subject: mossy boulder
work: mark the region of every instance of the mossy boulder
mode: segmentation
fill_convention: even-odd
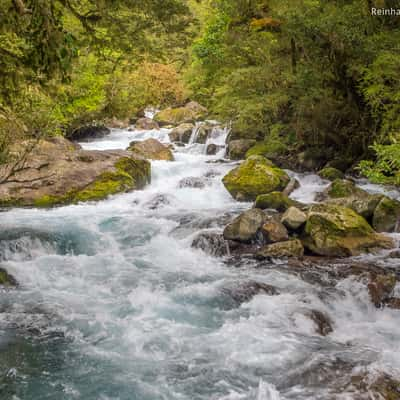
[[[270,161],[261,156],[252,156],[227,174],[223,179],[223,183],[230,194],[238,201],[254,201],[259,195],[282,190],[286,187],[290,179],[286,173],[286,172],[272,164]]]
[[[248,149],[245,156],[248,158],[255,155],[258,155],[273,159],[278,156],[280,156],[287,153],[288,149],[287,145],[277,138],[272,138],[274,139],[270,139],[255,143],[253,146]]]
[[[14,277],[8,273],[5,269],[1,268],[0,269],[0,288],[1,286],[6,287],[14,287],[18,286],[18,283]]]
[[[383,196],[375,208],[372,221],[372,225],[376,231],[381,232],[398,232],[400,228],[400,202],[396,200],[390,198],[386,196]]]
[[[335,179],[322,194],[322,198],[341,198],[353,196],[354,197],[363,197],[369,193],[360,188],[355,185],[355,183],[349,180],[341,179]]]
[[[152,119],[147,117],[143,117],[143,118],[138,119],[135,124],[135,128],[139,130],[158,130],[159,128],[159,126],[157,122]]]
[[[40,140],[28,155],[23,169],[15,173],[10,180],[0,186],[0,205],[4,207],[27,206],[46,207],[103,199],[110,195],[142,188],[151,180],[150,164],[147,160],[140,158],[134,158],[130,152],[117,150],[107,151],[86,151],[63,138],[56,138],[47,140]],[[25,146],[19,142],[18,148]]]
[[[155,160],[174,161],[174,157],[173,154],[169,148],[155,139],[151,138],[143,141],[136,142],[132,142],[128,148],[129,152],[130,151],[136,156],[142,157],[148,159]]]
[[[185,105],[186,106],[174,108],[168,108],[161,111],[157,113],[154,117],[154,121],[156,121],[160,126],[173,125],[175,126],[184,123],[194,122],[195,121],[204,119],[207,115],[207,109],[196,102],[190,102]]]
[[[228,153],[228,157],[233,160],[239,160],[244,159],[247,151],[250,148],[256,143],[256,141],[252,139],[240,139],[238,140],[234,140],[230,141],[228,147],[227,151]]]
[[[365,219],[350,209],[345,207],[329,204],[319,204],[311,207],[308,213],[308,217],[304,231],[303,243],[309,250],[318,255],[327,256],[350,256],[357,255],[363,252],[373,251],[384,248],[393,248],[393,240],[375,232]]]
[[[259,195],[256,199],[255,204],[255,208],[266,209],[273,209],[282,212],[286,211],[289,207],[304,207],[301,203],[291,199],[286,195],[281,192],[271,192],[271,193]]]
[[[324,168],[318,172],[318,175],[322,178],[331,181],[333,181],[337,179],[342,179],[345,177],[344,176],[343,172],[335,168],[331,167],[326,167]]]
[[[302,257],[304,254],[304,248],[300,240],[296,239],[292,239],[294,240],[290,240],[282,242],[270,244],[260,249],[256,254],[256,258],[260,260],[271,258]]]

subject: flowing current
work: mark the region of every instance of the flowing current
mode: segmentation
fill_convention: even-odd
[[[387,309],[378,310],[371,303],[365,286],[354,278],[343,279],[333,288],[314,284],[282,269],[282,262],[259,265],[250,260],[235,262],[213,257],[191,246],[193,238],[201,232],[220,231],[233,217],[252,205],[235,202],[223,187],[221,179],[236,163],[219,161],[223,156],[224,150],[215,156],[205,156],[205,145],[194,144],[176,148],[174,162],[152,161],[152,183],[145,190],[114,196],[104,201],[45,210],[37,209],[12,210],[1,213],[0,252],[2,265],[21,283],[19,289],[0,292],[0,399],[9,400],[269,400],[292,399],[353,399],[352,395],[341,388],[342,379],[355,371],[365,371],[372,376],[384,372],[400,378],[400,311]],[[169,142],[167,129],[156,131],[134,131],[114,130],[108,137],[82,145],[88,149],[125,149],[131,141],[153,137],[165,143]],[[250,280],[276,286],[281,293],[276,296],[260,294],[238,305],[230,294]],[[292,197],[308,202],[328,184],[315,176],[295,174],[302,184]],[[315,323],[306,315],[309,310],[318,310],[330,316],[334,331],[325,337],[316,334]],[[227,132],[215,130],[210,141],[223,146]],[[376,263],[385,263],[382,256],[376,256]],[[202,183],[190,187],[187,182]]]

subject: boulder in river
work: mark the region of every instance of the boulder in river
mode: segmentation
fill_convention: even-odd
[[[154,129],[158,130],[159,128],[159,126],[157,122],[150,118],[144,117],[139,119],[138,119],[135,124],[135,128],[139,130],[154,130]]]
[[[335,179],[324,191],[324,192],[319,195],[319,200],[324,200],[329,199],[351,197],[351,196],[359,198],[364,196],[369,193],[358,187],[357,187],[355,183],[349,180],[343,179]]]
[[[192,188],[201,189],[205,187],[206,186],[206,182],[205,178],[197,177],[187,177],[182,179],[181,179],[178,184],[179,188]]]
[[[87,125],[75,129],[68,133],[67,136],[68,139],[74,141],[86,142],[95,139],[105,138],[104,137],[111,133],[110,129],[103,125]]]
[[[281,222],[290,230],[296,230],[300,228],[306,221],[307,219],[307,215],[303,212],[297,208],[292,206],[284,213],[281,219]]]
[[[242,283],[237,286],[233,288],[224,288],[223,292],[233,299],[239,305],[246,302],[250,301],[255,296],[261,294],[272,296],[278,295],[280,294],[279,290],[275,287],[271,285],[260,282],[254,281],[247,281],[249,282]]]
[[[263,247],[256,253],[256,259],[260,260],[272,258],[293,257],[302,257],[304,254],[304,249],[302,244],[300,240],[296,239],[286,241],[277,243],[270,244]]]
[[[289,182],[285,188],[282,192],[284,195],[288,196],[295,190],[300,187],[300,184],[298,180],[294,178],[291,178]]]
[[[305,231],[304,244],[309,250],[318,255],[329,256],[336,256],[340,257],[357,255],[363,252],[373,251],[379,249],[393,247],[393,241],[389,238],[375,232],[365,219],[349,208],[330,204],[318,204],[312,206],[309,211]]]
[[[375,209],[373,214],[372,225],[375,230],[379,232],[398,232],[400,229],[400,202],[396,200],[383,196],[377,205]]]
[[[151,138],[142,141],[136,142],[132,142],[128,148],[129,152],[130,151],[136,156],[148,159],[155,160],[173,161],[174,159],[173,154],[169,148],[155,139]]]
[[[0,185],[0,205],[4,207],[25,206],[47,207],[93,200],[101,200],[112,194],[143,188],[150,180],[150,162],[141,158],[134,158],[130,152],[118,150],[98,151],[85,151],[75,144],[61,137],[57,137],[46,140],[40,140],[28,154],[22,168],[14,172],[6,182]],[[25,142],[15,145],[13,151],[18,154],[30,144]],[[6,164],[2,166],[2,176],[11,166]]]
[[[229,251],[228,242],[224,238],[222,234],[214,232],[202,232],[195,237],[193,241],[191,246],[194,248],[201,249],[206,253],[215,256],[219,257],[228,255]]]
[[[169,139],[170,137],[171,142],[188,143],[189,143],[194,127],[194,124],[190,123],[183,123],[178,126],[172,130],[169,134]]]
[[[229,172],[223,179],[223,183],[230,194],[238,201],[254,201],[259,195],[273,192],[283,190],[287,185],[290,180],[286,172],[272,164],[269,160],[261,156],[252,156],[237,167]]]
[[[258,209],[251,209],[246,211],[236,218],[229,224],[225,228],[223,234],[225,240],[231,240],[240,242],[245,243],[250,243],[255,241],[266,218],[265,214],[262,210]]]
[[[286,211],[289,207],[304,207],[301,203],[291,199],[286,195],[281,192],[271,192],[273,193],[264,194],[257,196],[255,203],[255,208],[266,209],[273,209],[282,212]]]
[[[343,179],[344,177],[344,173],[341,171],[335,168],[331,167],[326,167],[324,168],[318,172],[318,175],[322,178],[331,181],[333,181],[337,179]]]
[[[312,320],[316,325],[317,329],[317,333],[321,335],[321,336],[325,336],[333,332],[332,323],[332,322],[328,315],[321,311],[313,309],[314,310],[310,310],[306,313]]]
[[[213,143],[211,143],[207,145],[206,152],[207,155],[216,155],[221,149],[222,151],[223,146],[219,146]]]
[[[272,243],[281,242],[289,240],[288,232],[286,228],[279,220],[279,219],[274,216],[268,216],[264,224],[262,225],[261,230],[267,243]]]
[[[229,142],[227,151],[228,155],[228,157],[232,160],[240,160],[245,158],[246,153],[256,142],[255,140],[251,139],[239,139],[237,140],[233,140]]]
[[[175,126],[184,123],[193,122],[204,119],[207,114],[207,109],[196,102],[193,101],[188,103],[182,107],[172,108],[168,108],[163,110],[159,112],[154,116],[154,120],[159,123],[160,126],[173,125]]]

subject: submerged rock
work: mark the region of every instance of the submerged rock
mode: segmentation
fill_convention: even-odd
[[[375,230],[379,232],[398,232],[400,228],[400,202],[396,200],[391,199],[385,196],[383,196],[380,201],[377,205],[375,209],[373,214],[372,225]]]
[[[248,302],[255,296],[261,294],[272,296],[280,294],[279,290],[275,287],[264,283],[254,281],[251,281],[240,284],[234,288],[224,288],[223,292],[228,295],[239,305],[243,303]]]
[[[246,153],[256,142],[255,140],[251,139],[239,139],[237,140],[233,140],[229,142],[227,152],[229,158],[233,160],[240,160],[245,158]]]
[[[136,156],[148,159],[155,160],[173,161],[174,157],[171,150],[166,146],[155,139],[151,138],[143,141],[137,142],[132,142],[128,148],[129,152],[130,151]]]
[[[192,122],[206,118],[207,113],[207,109],[196,102],[193,101],[186,104],[185,106],[176,108],[168,108],[159,112],[154,116],[154,120],[159,123],[160,126],[171,125],[178,125],[184,123]]]
[[[256,257],[259,261],[260,260],[271,258],[292,257],[302,257],[304,254],[304,249],[301,241],[297,239],[293,239],[288,241],[270,244],[262,248],[257,252]]]
[[[193,241],[191,247],[203,250],[206,253],[215,256],[220,257],[224,256],[229,255],[229,249],[228,242],[224,238],[222,234],[214,232],[204,232],[197,235]]]
[[[376,307],[381,307],[391,296],[393,292],[396,285],[396,276],[393,274],[373,274],[370,279],[370,281],[368,284],[368,289],[371,299],[371,300]]]
[[[298,206],[302,207],[303,205],[296,201],[291,199],[286,195],[281,192],[273,192],[268,194],[264,194],[257,196],[255,203],[255,208],[266,209],[272,209],[276,210],[280,212],[284,212],[291,207],[298,207]]]
[[[311,310],[307,313],[316,325],[317,329],[317,333],[323,336],[325,336],[333,332],[332,323],[332,322],[328,315],[318,310]]]
[[[304,225],[307,219],[307,215],[296,207],[290,207],[290,208],[286,210],[281,219],[281,222],[290,230],[295,230],[299,229],[302,225]]]
[[[236,168],[229,172],[223,179],[223,183],[228,191],[236,200],[243,201],[253,201],[260,195],[282,190],[286,187],[289,181],[289,178],[286,172],[275,166],[268,160],[261,156],[252,156]]]
[[[24,168],[14,173],[11,179],[0,185],[0,206],[6,207],[17,206],[28,206],[47,207],[58,205],[76,203],[83,201],[98,200],[104,199],[109,195],[143,188],[150,180],[151,175],[149,161],[133,157],[130,152],[117,150],[99,151],[88,151],[82,150],[71,142],[60,137],[51,139],[40,140],[26,158]],[[14,151],[21,152],[21,147],[30,145],[24,142],[19,144]],[[7,169],[9,165],[3,165],[2,169]]]
[[[326,256],[348,256],[357,255],[363,252],[372,251],[383,248],[389,248],[393,247],[393,240],[375,232],[365,219],[348,208],[340,206],[328,204],[319,204],[311,207],[308,214],[308,219],[305,228],[305,236],[303,242],[306,247],[315,254]]]
[[[181,179],[178,184],[179,188],[194,188],[201,189],[205,187],[206,185],[205,179],[204,178],[196,177],[187,177],[182,179]]]
[[[181,124],[175,128],[169,133],[169,137],[171,141],[172,142],[189,143],[194,127],[194,124],[190,123],[183,123],[185,124]]]
[[[18,286],[18,283],[15,278],[11,275],[4,269],[0,267],[0,288],[1,286],[6,287],[14,287]]]
[[[156,129],[156,130],[160,129],[160,128],[157,122],[150,118],[144,117],[139,119],[138,119],[135,124],[135,128],[139,130],[152,130]]]
[[[250,243],[256,240],[263,224],[266,218],[265,214],[262,210],[256,209],[251,209],[246,211],[239,216],[232,222],[226,226],[223,233],[223,237],[227,240],[231,240],[246,243]]]

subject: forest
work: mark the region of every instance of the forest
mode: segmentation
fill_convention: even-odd
[[[215,118],[232,122],[234,138],[253,138],[259,143],[256,152],[280,154],[305,152],[312,165],[320,167],[327,163],[345,171],[351,169],[379,183],[400,184],[400,158],[399,131],[400,127],[399,98],[400,41],[399,18],[372,15],[371,7],[394,7],[397,1],[301,0],[276,1],[272,0],[212,0],[194,1],[172,0],[111,1],[37,0],[1,0],[0,14],[1,30],[0,53],[0,108],[1,160],[6,161],[8,144],[22,137],[35,137],[39,135],[64,135],[88,123],[102,123],[115,119],[128,119],[147,106],[162,107],[181,104],[191,98],[207,106]]]

